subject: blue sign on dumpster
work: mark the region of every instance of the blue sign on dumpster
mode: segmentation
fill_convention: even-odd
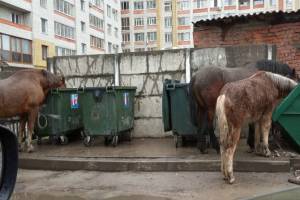
[[[71,109],[78,109],[79,107],[78,98],[78,94],[71,94]]]

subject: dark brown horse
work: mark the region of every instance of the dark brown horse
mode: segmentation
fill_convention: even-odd
[[[27,143],[27,152],[32,152],[34,149],[31,143],[34,126],[35,122],[39,109],[39,107],[43,102],[49,90],[53,88],[61,87],[65,85],[64,77],[60,76],[56,76],[45,70],[31,69],[24,69],[16,72],[12,75],[6,79],[0,80],[0,118],[8,118],[16,116],[20,116],[20,131],[18,134],[18,139],[20,147],[20,151],[24,150]],[[25,127],[27,121],[28,133],[27,137],[25,137]]]
[[[254,63],[250,63],[244,67],[232,68],[228,68],[210,67],[200,68],[197,72],[192,78],[190,82],[190,89],[191,93],[190,97],[190,103],[192,114],[193,114],[192,119],[195,119],[194,124],[201,128],[198,140],[198,148],[200,148],[201,152],[207,152],[206,147],[206,143],[201,143],[203,140],[202,136],[205,134],[209,134],[213,143],[213,145],[218,151],[218,143],[213,132],[213,122],[215,110],[216,102],[222,88],[225,84],[231,82],[243,79],[249,77],[259,70],[268,71],[279,74],[296,79],[295,69],[294,71],[286,64],[278,62],[266,60],[262,60]],[[249,131],[248,143],[252,150],[254,147],[254,131],[251,125]]]
[[[225,178],[230,183],[234,183],[233,168],[233,158],[240,136],[240,134],[243,124],[250,123],[255,123],[255,152],[267,156],[271,155],[268,145],[268,138],[272,120],[272,113],[278,102],[283,98],[288,95],[291,90],[297,86],[297,82],[283,76],[273,73],[260,71],[248,78],[234,82],[228,83],[223,87],[217,100],[216,107],[216,117],[217,125],[220,135],[221,168]],[[262,137],[262,145],[260,143]]]

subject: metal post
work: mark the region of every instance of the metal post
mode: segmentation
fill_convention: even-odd
[[[185,52],[186,57],[185,55],[185,60],[186,76],[186,83],[189,83],[191,78],[191,71],[190,66],[191,68],[190,63],[190,49],[186,49]]]

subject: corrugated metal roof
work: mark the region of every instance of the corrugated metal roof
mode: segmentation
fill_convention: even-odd
[[[294,11],[295,10],[292,10],[288,11],[265,11],[250,13],[243,13],[235,15],[217,17],[213,18],[202,19],[194,23],[194,26],[205,25],[212,25],[217,23],[219,24],[221,23],[226,24],[233,23],[238,21],[250,19],[263,19],[267,17],[275,19],[279,19],[281,18],[286,20],[290,19],[291,20],[299,20],[300,18],[300,10]]]

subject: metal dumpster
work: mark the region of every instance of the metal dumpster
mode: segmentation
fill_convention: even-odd
[[[105,143],[107,146],[110,142],[114,146],[118,145],[119,137],[125,134],[129,135],[129,139],[131,139],[131,130],[133,129],[134,121],[134,99],[135,95],[136,87],[125,87],[114,86],[110,87],[104,87],[84,88],[84,92],[81,97],[82,103],[84,104],[82,112],[84,127],[84,145],[89,146],[93,145],[96,136],[103,136],[105,139]]]
[[[285,129],[286,133],[294,142],[297,146],[299,152],[300,150],[300,85],[297,86],[297,87],[293,89],[287,97],[278,105],[273,113],[272,119],[273,121],[278,123]]]
[[[82,117],[81,111],[82,107],[80,99],[80,96],[82,92],[78,89],[65,88],[63,89],[52,89],[47,96],[45,102],[41,107],[36,121],[35,132],[38,138],[38,144],[40,144],[43,137],[49,136],[50,141],[55,143],[68,144],[68,136],[74,132],[79,133],[83,128]]]
[[[164,130],[166,131],[170,131],[172,130],[174,137],[175,144],[176,148],[184,144],[185,139],[188,137],[196,137],[198,128],[194,125],[193,125],[190,112],[189,100],[188,83],[179,83],[179,81],[165,80],[163,88],[162,107],[163,116]]]

